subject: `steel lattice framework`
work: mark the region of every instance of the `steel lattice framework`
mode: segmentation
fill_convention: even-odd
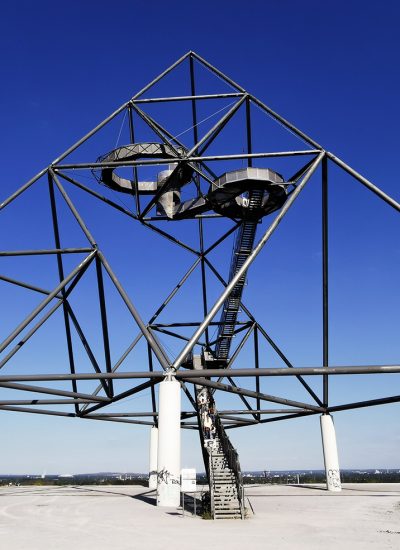
[[[328,207],[328,165],[334,163],[395,210],[400,211],[400,205],[376,186],[271,109],[194,52],[188,52],[70,148],[4,201],[0,206],[1,211],[34,185],[47,185],[54,233],[54,249],[1,251],[0,256],[54,255],[57,262],[59,283],[54,289],[43,289],[27,282],[4,276],[0,278],[5,283],[22,287],[43,296],[42,302],[0,343],[0,368],[4,367],[51,317],[60,307],[63,314],[70,372],[49,374],[0,375],[0,388],[39,394],[37,399],[0,400],[0,409],[11,411],[150,425],[157,423],[156,385],[164,379],[165,372],[173,369],[193,409],[182,412],[182,428],[197,429],[197,411],[193,388],[194,383],[237,395],[245,405],[242,409],[219,411],[225,427],[230,428],[296,418],[304,416],[366,407],[400,401],[400,395],[338,405],[331,404],[329,398],[329,376],[351,374],[400,373],[400,365],[350,366],[329,366]],[[137,142],[136,120],[143,122],[160,143],[174,151],[171,173],[189,169],[190,180],[196,187],[195,200],[207,200],[205,186],[215,185],[218,162],[232,161],[245,162],[248,168],[254,167],[259,159],[296,157],[305,163],[286,183],[287,198],[261,237],[227,281],[210,259],[210,254],[244,224],[244,220],[231,216],[231,227],[208,247],[204,246],[204,224],[213,222],[223,214],[206,210],[189,212],[186,216],[197,227],[199,247],[195,248],[176,238],[169,229],[175,222],[166,215],[155,215],[154,210],[163,194],[171,190],[171,176],[144,201],[138,182],[138,171],[144,167],[155,167],[167,164],[165,157],[128,158],[116,155],[112,159],[101,150],[97,161],[66,163],[66,159],[121,113],[129,123],[130,145]],[[201,370],[190,369],[194,349],[210,351],[219,343],[211,339],[210,328],[222,326],[216,317],[239,281],[245,277],[248,269],[267,243],[292,205],[311,178],[316,179],[317,168],[322,175],[322,251],[323,361],[320,367],[298,368],[290,361],[240,298],[240,308],[246,317],[245,321],[234,320],[234,334],[240,341],[224,362],[204,364]],[[77,188],[116,210],[116,215],[125,216],[160,235],[195,256],[193,264],[147,322],[142,318],[70,197],[69,186]],[[96,357],[81,326],[70,299],[91,264],[95,265],[101,320],[101,336],[104,352],[104,368]],[[251,106],[256,106],[286,129],[308,144],[305,150],[252,152]],[[138,333],[116,363],[111,361],[109,325],[112,321],[106,306],[104,276],[111,281],[138,327]],[[159,315],[197,268],[201,271],[203,318],[192,323],[176,322],[168,325],[157,322]],[[126,208],[100,193],[101,187],[90,187],[71,174],[74,170],[85,171],[98,179],[120,168],[132,170],[131,207]],[[150,103],[167,107],[174,102],[186,102],[190,105],[193,146],[187,146],[144,110]],[[247,152],[219,155],[207,154],[208,148],[239,111],[244,112],[246,120]],[[310,402],[301,402],[279,396],[265,394],[260,391],[260,377],[294,376],[309,394]],[[63,200],[88,240],[87,247],[69,248],[61,246],[60,228],[56,197]],[[153,86],[186,64],[191,95],[153,98],[143,97]],[[199,136],[198,103],[229,98],[233,103],[204,135]],[[147,389],[151,390],[151,412],[102,413],[101,409]],[[232,93],[196,94],[196,66],[210,71],[233,89]],[[142,338],[147,341],[148,355],[147,367],[140,371],[124,372],[119,369]],[[264,339],[284,362],[285,368],[260,368],[260,339]],[[76,331],[93,368],[93,372],[77,373],[72,331]],[[211,272],[225,288],[210,308],[207,290],[207,272]],[[247,368],[235,368],[235,362],[251,336],[253,341],[253,364]],[[160,333],[184,342],[182,350],[172,358],[157,337]],[[318,396],[303,377],[310,376],[323,377],[323,394]],[[78,392],[79,380],[97,380],[100,386],[92,393]],[[132,386],[126,392],[114,393],[114,380],[130,380]],[[69,391],[31,383],[70,381]],[[237,386],[233,378],[250,377],[254,380],[254,390]],[[66,272],[65,255],[79,258],[76,268]],[[195,330],[190,337],[183,336],[175,329],[190,326]],[[262,409],[263,402],[273,403],[276,408]],[[51,410],[40,406],[64,406]],[[72,407],[71,412],[65,412],[65,404]]]

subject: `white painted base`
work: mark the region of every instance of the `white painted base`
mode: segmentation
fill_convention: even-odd
[[[320,418],[322,440],[327,486],[328,491],[337,492],[341,491],[341,483],[336,438],[332,416],[328,414],[324,414]]]
[[[149,463],[149,481],[148,485],[150,489],[155,490],[157,489],[157,466],[158,444],[158,428],[154,426],[151,428],[150,437]]]
[[[157,489],[157,506],[178,507],[180,503],[180,455],[181,451],[180,434],[181,394],[181,388],[179,382],[173,379],[171,380],[165,379],[159,386],[159,411],[158,434]]]

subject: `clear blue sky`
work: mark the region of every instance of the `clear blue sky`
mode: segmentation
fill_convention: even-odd
[[[328,5],[317,2],[252,2],[247,12],[240,2],[202,2],[197,9],[189,2],[143,4],[122,1],[114,5],[101,1],[58,3],[39,1],[4,5],[0,24],[1,60],[2,179],[0,189],[0,202],[189,49],[193,49],[399,201],[398,178],[399,75],[398,68],[400,9],[395,1],[387,1],[375,6],[356,1]],[[331,212],[331,364],[399,363],[398,329],[400,256],[398,214],[350,178],[332,169]],[[251,269],[245,300],[296,366],[320,365],[320,249],[319,186],[310,184],[257,263]],[[147,428],[4,412],[0,416],[3,439],[0,472],[128,470],[147,470]],[[171,258],[175,250],[126,220],[115,222],[114,214],[74,192],[74,197],[138,308],[146,319],[190,264],[190,255],[178,253]],[[231,431],[244,469],[321,468],[322,462],[318,418],[312,418]],[[400,405],[396,404],[334,415],[342,467],[399,467],[400,435],[397,417]],[[0,220],[1,249],[52,245],[44,195],[39,189],[5,211]],[[62,372],[66,367],[60,316],[2,372]],[[335,378],[331,383],[333,404],[399,394],[399,376],[382,377]],[[53,261],[2,259],[0,272],[31,280],[44,287],[51,285],[56,273]],[[28,294],[0,285],[3,313],[0,328],[2,338],[38,302]],[[133,328],[116,297],[110,300],[112,315],[120,324],[112,334],[114,359],[129,341]],[[96,303],[89,283],[83,284],[80,302],[82,322],[93,340],[96,326],[92,313]],[[116,145],[121,121],[85,151],[89,161]],[[183,466],[202,466],[195,433],[184,432]],[[263,390],[305,400],[305,394],[289,381],[263,381]],[[169,317],[190,315],[186,300],[194,295],[193,285],[171,309]],[[150,409],[148,395],[134,399],[115,410]],[[85,243],[65,215],[64,235],[77,246]],[[220,406],[239,408],[241,401],[223,397]],[[136,371],[144,350],[139,349],[128,368]],[[264,366],[278,364],[275,357],[265,349]],[[180,130],[185,130],[171,112],[167,121]],[[193,233],[184,225],[179,230],[190,243]],[[232,137],[231,149],[237,152],[244,142]],[[131,262],[123,261],[122,248],[130,253]],[[90,370],[82,355],[81,372]],[[270,147],[277,149],[279,131]],[[2,399],[11,398],[10,392],[1,392]],[[304,146],[289,136],[294,147]],[[146,267],[135,267],[139,257]],[[264,138],[260,119],[259,140]]]

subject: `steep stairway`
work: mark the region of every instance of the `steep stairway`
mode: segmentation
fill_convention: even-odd
[[[238,281],[224,303],[219,326],[217,341],[214,353],[216,358],[227,362],[235,329],[244,287],[246,282],[246,277],[244,274]],[[243,265],[253,249],[258,220],[244,220],[238,230],[233,249],[228,281],[229,283]],[[249,194],[249,211],[257,208],[261,203],[264,191],[254,190]]]
[[[196,386],[199,424],[206,465],[209,481],[210,491],[211,513],[214,519],[244,519],[244,500],[243,483],[238,456],[237,452],[226,433],[215,407],[215,403],[212,395],[208,388]]]
[[[210,477],[211,509],[214,519],[244,519],[242,497],[242,483],[237,483],[237,477],[234,470],[230,467],[226,456],[218,438],[214,441],[214,446],[210,448]]]

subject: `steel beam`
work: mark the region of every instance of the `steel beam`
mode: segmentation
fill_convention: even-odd
[[[99,257],[108,274],[126,305],[132,316],[135,320],[140,329],[156,356],[161,365],[164,369],[168,369],[170,365],[168,357],[165,351],[152,333],[145,324],[116,276],[112,270],[108,262],[102,253],[98,251]]]
[[[40,393],[65,397],[92,400],[99,402],[108,404],[110,401],[108,397],[96,396],[95,397],[88,394],[57,389],[38,386],[35,386],[17,383],[0,381],[0,387],[10,389],[14,389],[20,391],[26,391],[34,393]]]
[[[175,360],[173,366],[177,370],[182,362],[197,342],[199,338],[217,313],[235,286],[238,280],[246,274],[248,268],[255,259],[271,236],[289,209],[316,169],[324,156],[324,153],[321,153],[314,162],[312,166],[304,177],[302,181],[291,194],[279,213],[266,231],[261,239],[247,258],[240,269],[236,273],[218,299],[200,326],[194,334],[191,339]]]
[[[131,98],[131,101],[139,99],[143,94],[151,88],[165,76],[182,63],[186,59],[190,56],[191,52],[189,51],[160,74],[149,83]]]
[[[64,254],[81,253],[86,253],[91,252],[94,248],[57,248],[55,249],[50,249],[28,250],[6,251],[0,251],[0,257],[17,256],[42,255]]]
[[[9,360],[36,332],[47,320],[63,303],[62,297],[58,294],[55,297],[60,300],[56,304],[49,309],[43,316],[24,336],[20,338],[17,344],[9,351],[7,355],[2,358],[0,362],[0,370]],[[79,272],[65,293],[65,297],[67,297],[79,281],[85,272],[89,264],[87,264],[85,268]],[[44,289],[33,289],[48,295],[51,293],[48,291],[44,291]]]
[[[187,280],[200,262],[200,258],[197,258],[196,260],[183,276],[161,305],[153,315],[149,322],[149,326],[157,318],[166,306],[171,300]],[[132,351],[143,335],[141,331],[135,338],[125,351],[121,356],[114,366],[111,372],[115,372],[125,360],[128,355]],[[101,389],[102,385],[100,384],[96,389],[92,395],[97,395]],[[85,405],[82,410],[86,409]]]
[[[111,355],[109,337],[107,314],[103,279],[102,266],[100,259],[97,256],[95,260],[96,265],[96,269],[98,292],[100,309],[100,313],[102,329],[103,344],[105,365],[108,373],[112,373],[111,359]],[[114,393],[113,386],[113,379],[108,379],[108,389],[107,393],[109,397],[113,397]]]
[[[328,160],[326,156],[322,161],[322,202],[321,206],[322,214],[322,310],[323,324],[322,328],[323,336],[322,348],[323,362],[323,367],[328,367],[329,363],[329,308],[328,263],[329,259],[328,252]],[[323,405],[328,408],[329,398],[329,380],[327,375],[323,375]]]
[[[57,169],[58,170],[54,170],[57,174],[65,180],[71,183],[82,190],[121,212],[125,214],[134,219],[138,219],[136,215],[132,212],[123,207],[111,200],[107,198],[95,191],[87,187],[70,176],[64,173]]]
[[[193,155],[185,157],[185,161],[189,163],[196,162],[206,162],[217,161],[273,158],[312,155],[316,155],[320,154],[321,150],[313,150],[299,150],[275,152],[254,153],[250,154],[245,153],[241,153],[225,155]],[[161,160],[153,159],[141,159],[143,160],[119,161],[91,162],[58,165],[54,169],[58,174],[60,170],[94,169],[99,168],[110,168],[138,166],[149,166],[166,165],[165,159]],[[162,130],[166,133],[165,129],[158,125]]]
[[[293,366],[283,353],[267,333],[263,327],[257,323],[257,327],[260,332],[271,346],[281,358],[289,368],[293,368]],[[307,391],[313,398],[318,405],[323,406],[323,403],[309,385],[304,380],[301,376],[297,376],[299,381]],[[207,264],[216,277],[221,283],[225,288],[227,284],[220,274],[209,260],[208,258],[204,258]],[[245,303],[241,302],[241,307],[246,314],[252,322],[256,323],[255,318],[244,304]]]
[[[336,164],[357,180],[392,207],[400,213],[400,204],[395,200],[391,197],[385,193],[379,188],[348,165],[340,159],[331,153],[327,152],[328,157]]]
[[[305,412],[301,412],[293,414],[282,416],[264,419],[259,420],[259,424],[269,423],[286,420],[294,419],[312,415],[319,414],[318,412],[314,411],[303,411]],[[238,424],[231,426],[227,426],[226,429],[230,429],[240,427],[244,425],[245,424]]]
[[[160,382],[162,380],[159,378],[155,378],[139,385],[131,389],[114,396],[111,401],[108,403],[100,403],[89,408],[85,410],[86,411],[81,410],[80,415],[81,417],[85,417],[89,414],[97,410],[106,406],[111,402],[115,403],[127,397],[129,397],[146,389],[147,389]]]
[[[75,362],[72,339],[70,324],[66,302],[66,293],[65,287],[60,290],[63,301],[62,306],[65,332],[67,345],[67,349],[70,369],[71,374],[75,374]],[[54,189],[54,184],[50,172],[48,174],[48,185],[52,220],[54,239],[56,248],[60,249],[61,245],[56,203]],[[59,281],[61,283],[65,277],[62,257],[61,253],[57,253],[57,265]],[[73,392],[77,393],[77,383],[73,379],[71,383]],[[75,412],[79,413],[79,405],[75,403]]]
[[[12,340],[14,340],[24,329],[50,302],[86,265],[91,262],[97,251],[93,251],[63,280],[26,318],[23,322],[19,324],[16,328],[0,345],[0,353],[4,350]]]
[[[181,101],[186,101],[216,99],[221,99],[239,97],[243,95],[243,93],[228,93],[224,94],[206,94],[200,95],[178,96],[165,97],[142,99],[132,100],[132,102],[137,104],[146,103],[172,102]],[[190,62],[192,59],[190,57]]]
[[[293,400],[278,397],[241,388],[204,379],[205,378],[193,378],[191,377],[184,379],[188,382],[217,389],[221,391],[227,392],[249,397],[258,398],[261,400],[300,408],[315,411],[323,412],[325,410],[320,407]],[[199,375],[203,371],[196,371]]]
[[[384,398],[382,398],[369,400],[357,402],[341,405],[330,407],[328,407],[327,412],[331,413],[332,412],[342,411],[362,408],[400,402],[400,395],[393,396]]]
[[[208,69],[219,77],[232,87],[236,89],[242,93],[247,93],[240,85],[235,82],[229,77],[222,72],[207,61],[195,52],[191,50],[190,56],[195,59]]]
[[[62,196],[79,225],[93,248],[97,247],[96,241],[87,227],[84,221],[77,210],[61,183],[57,176],[53,170],[48,170],[51,176],[59,190]]]
[[[304,376],[321,376],[326,375],[330,376],[347,375],[400,374],[400,365],[379,365],[367,366],[361,365],[358,366],[303,367],[283,368],[241,368],[233,369],[221,368],[193,370],[180,370],[175,373],[177,379],[190,381],[199,377],[209,378],[230,377],[282,377],[303,375]],[[13,381],[68,381],[73,379],[77,380],[126,379],[138,379],[142,378],[157,379],[162,380],[166,374],[162,371],[137,371],[139,372],[85,373],[80,373],[70,374],[66,373],[38,374],[0,375],[0,384]],[[251,392],[255,394],[258,392]]]
[[[76,417],[76,413],[71,413],[51,410],[34,408],[26,407],[21,407],[4,405],[0,405],[0,410],[10,411],[15,412],[19,412],[36,414],[45,415],[55,416],[70,417]]]

